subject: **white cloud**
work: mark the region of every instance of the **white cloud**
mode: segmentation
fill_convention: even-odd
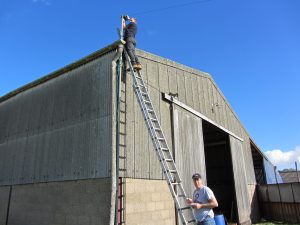
[[[283,151],[279,149],[275,149],[270,151],[266,151],[265,153],[272,163],[278,167],[278,169],[292,168],[296,168],[294,164],[296,160],[299,165],[300,161],[300,146],[298,146],[293,150],[287,151]]]
[[[32,0],[33,3],[41,3],[46,5],[49,6],[51,5],[51,2],[48,0]]]

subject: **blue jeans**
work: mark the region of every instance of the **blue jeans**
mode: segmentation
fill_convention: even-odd
[[[197,225],[216,225],[214,220],[215,219],[208,216],[207,218],[202,221],[197,223]]]

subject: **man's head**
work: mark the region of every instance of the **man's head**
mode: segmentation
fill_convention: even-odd
[[[195,175],[194,173],[192,177],[195,187],[195,188],[199,189],[203,186],[202,181],[201,175],[199,173],[195,173]]]
[[[137,23],[137,19],[135,18],[130,18],[130,22]]]

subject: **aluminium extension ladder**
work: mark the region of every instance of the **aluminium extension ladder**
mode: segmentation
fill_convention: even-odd
[[[167,144],[166,140],[159,122],[152,104],[151,100],[140,72],[134,70],[127,52],[124,48],[124,53],[129,66],[130,71],[132,75],[133,81],[133,85],[134,91],[138,101],[145,121],[153,143],[162,168],[163,172],[168,184],[171,193],[176,206],[177,211],[181,219],[182,225],[196,224],[195,216],[193,210],[191,206],[187,205],[186,200],[187,197],[183,187],[181,178],[180,177],[171,152]]]

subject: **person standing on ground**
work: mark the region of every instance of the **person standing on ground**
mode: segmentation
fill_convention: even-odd
[[[201,176],[199,173],[195,173],[192,177],[195,187],[196,188],[193,194],[193,199],[187,198],[187,203],[193,207],[195,211],[195,215],[197,220],[197,225],[215,225],[213,208],[218,207],[218,203],[216,199],[212,190],[206,186],[203,185]]]
[[[135,53],[136,41],[135,37],[137,32],[137,19],[135,18],[130,18],[129,20],[130,22],[126,25],[125,21],[123,20],[124,37],[125,43],[126,41],[125,47],[127,51],[134,69],[141,70],[142,68],[141,64],[139,62],[138,58]],[[128,16],[125,16],[124,19],[128,21]]]

